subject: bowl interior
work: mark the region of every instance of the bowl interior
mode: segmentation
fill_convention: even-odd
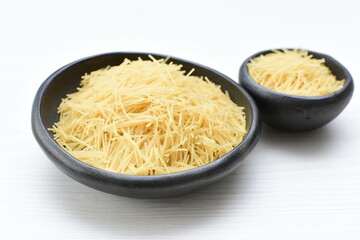
[[[350,83],[351,78],[352,79],[349,73],[345,68],[345,67],[332,57],[328,55],[316,52],[310,51],[308,52],[313,55],[315,59],[320,59],[324,58],[325,60],[325,66],[327,66],[330,70],[332,74],[336,76],[336,80],[343,80],[344,78],[345,82],[343,88],[343,89],[347,87]]]
[[[336,80],[345,80],[344,86],[340,89],[335,92],[320,96],[310,96],[294,95],[277,92],[273,90],[267,88],[261,85],[254,80],[250,75],[248,71],[247,65],[252,59],[261,56],[259,55],[264,55],[274,52],[271,50],[266,50],[257,53],[249,57],[244,63],[246,66],[246,73],[251,81],[260,88],[265,91],[267,91],[273,94],[298,99],[318,99],[327,98],[332,96],[336,94],[337,92],[342,91],[348,87],[348,85],[351,85],[352,79],[351,75],[347,70],[342,64],[332,57],[326,54],[321,53],[309,50],[306,51],[310,54],[316,59],[325,59],[324,65],[328,67],[334,76],[335,74]],[[279,51],[283,49],[274,49]],[[290,48],[287,50],[295,50]]]
[[[140,53],[109,53],[79,60],[63,67],[49,77],[49,81],[43,94],[40,109],[41,120],[46,129],[52,127],[53,124],[59,120],[59,114],[57,113],[57,109],[62,99],[68,94],[77,91],[81,78],[84,74],[104,67],[118,65],[123,62],[125,58],[132,60],[136,60],[139,56],[143,59],[149,59],[148,54]],[[171,58],[170,61],[184,66],[181,68],[187,72],[194,68],[196,68],[192,75],[208,77],[213,83],[220,85],[223,91],[228,91],[232,100],[237,104],[244,107],[244,109],[247,119],[246,127],[248,132],[252,121],[252,107],[246,95],[240,93],[237,84],[229,79],[230,81],[225,80],[227,77],[220,73],[203,66],[176,58]],[[158,59],[167,57],[165,55],[151,54],[153,56]],[[51,132],[47,133],[52,136]]]

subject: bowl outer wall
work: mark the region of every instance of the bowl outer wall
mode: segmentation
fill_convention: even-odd
[[[299,96],[279,93],[266,88],[257,83],[249,76],[247,64],[252,58],[272,52],[271,50],[267,50],[255,54],[246,59],[241,66],[239,73],[239,83],[249,92],[256,102],[260,112],[260,116],[263,121],[273,127],[285,130],[296,131],[305,131],[318,128],[328,123],[338,116],[348,104],[352,96],[354,89],[353,79],[347,69],[335,59],[328,55],[312,51],[307,51],[316,58],[325,58],[325,65],[329,67],[334,75],[339,79],[345,79],[345,83],[342,89],[326,95],[310,97],[304,96]]]
[[[229,174],[239,166],[243,159],[255,146],[260,136],[261,130],[261,124],[259,120],[257,107],[251,97],[237,84],[226,76],[210,68],[178,58],[171,58],[171,62],[183,64],[183,69],[187,71],[194,67],[196,70],[194,74],[208,76],[214,83],[222,85],[222,90],[228,90],[233,101],[244,103],[248,123],[247,127],[248,132],[242,143],[225,155],[211,163],[191,170],[169,174],[150,176],[139,176],[113,173],[96,168],[77,160],[64,150],[54,141],[51,133],[47,130],[59,117],[56,110],[61,100],[67,93],[75,91],[83,74],[110,65],[120,64],[125,58],[134,59],[138,57],[147,58],[148,53],[120,52],[114,52],[84,58],[64,66],[48,77],[39,89],[35,97],[32,110],[32,128],[34,136],[44,152],[55,165],[66,174],[72,178],[88,186],[98,190],[122,196],[140,198],[154,198],[169,197],[187,193],[206,186]],[[150,54],[157,58],[164,58],[166,55]],[[231,94],[233,92],[238,94]]]

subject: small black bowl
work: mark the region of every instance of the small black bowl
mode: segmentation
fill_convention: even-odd
[[[233,101],[239,105],[244,107],[247,120],[246,128],[247,134],[243,141],[231,151],[217,160],[206,165],[182,172],[161,175],[145,176],[119,174],[106,171],[93,167],[78,160],[69,154],[54,141],[53,136],[47,129],[60,119],[56,109],[66,94],[76,91],[83,74],[108,66],[117,65],[123,62],[125,58],[135,60],[139,57],[147,60],[149,53],[113,52],[84,58],[69,64],[61,68],[48,77],[38,90],[34,100],[32,112],[32,129],[35,137],[42,149],[57,167],[70,177],[92,188],[113,194],[137,198],[154,198],[169,197],[187,193],[206,186],[228,175],[238,167],[244,158],[255,146],[259,138],[261,130],[257,107],[251,97],[237,84],[226,76],[210,68],[185,60],[171,57],[171,61],[177,64],[182,64],[184,70],[189,71],[194,67],[196,76],[206,76],[216,84],[221,85],[222,91],[228,91]],[[166,55],[150,54],[156,58],[165,58]]]
[[[251,56],[244,61],[240,69],[239,76],[239,83],[249,92],[256,102],[260,112],[261,119],[270,126],[280,129],[292,131],[305,131],[318,128],[328,123],[341,113],[351,99],[354,88],[353,80],[350,74],[346,68],[332,57],[328,55],[311,51],[307,51],[317,59],[325,58],[325,64],[338,79],[345,79],[345,83],[343,87],[337,91],[323,96],[301,96],[285,94],[273,91],[260,85],[249,76],[247,65],[250,60],[261,55],[265,55],[272,52],[272,50],[265,50],[257,53]]]

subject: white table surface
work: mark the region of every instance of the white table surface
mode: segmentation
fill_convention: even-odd
[[[359,1],[299,1],[153,1],[2,1],[0,9],[0,90],[0,151],[2,155],[0,162],[0,239],[247,239],[317,239],[342,239],[351,240],[360,239],[360,103],[359,95],[360,63],[359,56],[360,30]],[[167,54],[191,60],[214,68],[236,80],[240,65],[245,58],[260,50],[286,47],[300,47],[330,54],[346,66],[353,76],[356,88],[351,102],[338,118],[323,128],[307,133],[291,134],[264,127],[262,136],[257,146],[237,171],[222,181],[195,193],[171,199],[151,200],[130,199],[103,193],[86,187],[64,175],[46,157],[34,139],[31,131],[30,116],[32,101],[39,86],[53,71],[74,60],[94,54],[113,51],[145,51]]]

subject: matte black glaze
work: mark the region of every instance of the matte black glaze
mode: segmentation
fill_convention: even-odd
[[[210,68],[194,63],[176,58],[171,58],[172,62],[183,65],[183,69],[189,71],[195,68],[193,75],[206,76],[215,83],[221,85],[223,91],[227,90],[234,102],[244,107],[247,118],[247,129],[248,133],[243,142],[227,154],[212,163],[194,169],[176,173],[151,176],[140,176],[111,173],[88,165],[74,158],[59,146],[53,139],[52,133],[46,130],[59,120],[57,108],[61,100],[68,93],[74,92],[78,86],[82,75],[88,72],[111,65],[118,65],[126,58],[134,60],[140,57],[147,59],[148,53],[113,52],[85,58],[69,64],[61,68],[48,77],[38,90],[33,104],[32,115],[32,128],[34,136],[43,150],[56,166],[72,178],[88,186],[102,191],[127,197],[144,198],[157,198],[174,196],[187,193],[206,186],[224,177],[236,169],[240,164],[245,156],[255,147],[261,132],[261,124],[259,120],[257,107],[251,97],[237,84],[226,76]],[[157,58],[164,58],[166,55],[150,54]]]
[[[325,58],[325,64],[332,72],[338,80],[345,79],[345,84],[340,90],[323,96],[310,97],[285,94],[273,91],[260,85],[249,76],[247,65],[251,59],[271,52],[271,50],[267,50],[255,54],[246,59],[241,66],[239,74],[239,82],[250,94],[254,99],[259,109],[261,119],[266,123],[276,128],[293,131],[304,131],[318,128],[328,123],[340,114],[347,105],[351,98],[353,93],[354,87],[353,79],[346,68],[332,57],[318,52],[307,51],[316,58]]]

